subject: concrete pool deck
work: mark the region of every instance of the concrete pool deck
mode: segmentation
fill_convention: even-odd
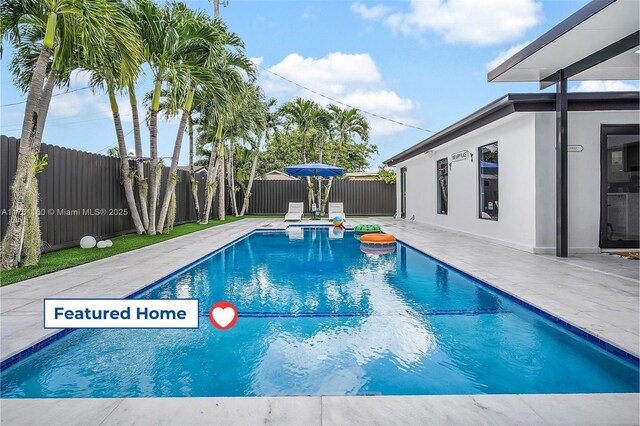
[[[51,418],[66,424],[174,424],[201,424],[212,423],[251,424],[269,421],[275,424],[418,424],[422,423],[529,424],[639,424],[639,394],[583,394],[579,395],[511,395],[360,397],[168,398],[87,399],[48,400],[44,399],[0,400],[0,419],[4,425],[51,423]],[[639,352],[639,305],[638,262],[607,255],[580,255],[564,259],[527,253],[478,239],[410,222],[384,218],[350,219],[348,225],[375,222],[403,241],[424,252],[529,303],[534,306],[637,356]],[[208,229],[134,251],[0,288],[0,359],[6,359],[57,332],[42,328],[42,299],[46,297],[124,297],[255,229],[279,229],[288,225],[278,219],[250,218]],[[316,225],[320,222],[305,221],[304,225]]]

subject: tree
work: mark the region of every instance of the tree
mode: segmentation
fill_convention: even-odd
[[[121,28],[123,32],[130,34],[130,38],[126,53],[120,50],[116,44],[107,39],[92,48],[92,54],[87,56],[83,63],[83,68],[89,71],[91,76],[90,84],[93,88],[105,89],[108,95],[114,123],[118,145],[118,156],[120,160],[121,176],[129,211],[137,233],[141,234],[145,232],[145,228],[140,217],[135,198],[132,178],[135,172],[131,172],[129,165],[129,154],[127,150],[118,104],[116,98],[116,91],[122,91],[131,86],[137,77],[140,70],[139,66],[142,56],[142,47],[136,30],[132,21],[128,18],[121,23],[129,26]],[[127,72],[122,64],[131,60],[131,71]],[[127,16],[124,11],[122,6],[123,16]]]
[[[123,57],[122,70],[124,74],[132,73],[133,61],[128,60],[135,56],[131,48],[132,37],[128,30],[131,26],[119,3],[107,0],[0,0],[0,31],[3,39],[7,39],[16,52],[10,66],[17,84],[27,95],[18,156],[18,164],[11,192],[11,214],[2,247],[2,269],[11,269],[17,267],[20,261],[25,235],[25,223],[34,225],[27,234],[30,242],[40,244],[39,223],[37,216],[37,190],[36,171],[39,160],[40,145],[53,90],[56,85],[68,83],[69,73],[79,65],[79,58],[83,61],[101,50],[92,48],[107,38],[121,50]],[[27,264],[37,263],[37,259],[29,258]],[[33,253],[33,249],[27,251]]]
[[[149,235],[156,235],[156,214],[160,176],[163,164],[158,160],[157,133],[157,119],[160,106],[160,99],[163,83],[167,76],[168,71],[176,58],[179,34],[176,30],[175,16],[171,14],[170,8],[165,6],[159,6],[151,0],[135,0],[132,5],[131,13],[137,23],[140,35],[144,48],[144,60],[148,65],[154,78],[154,86],[151,104],[149,110],[148,121],[150,137],[149,145],[150,149],[150,165],[148,214],[149,220],[148,231]]]
[[[115,146],[117,147],[112,147],[107,150],[106,155],[117,158],[120,158],[120,152],[119,147]]]
[[[200,223],[207,224],[210,213],[214,194],[218,187],[219,169],[224,166],[224,151],[223,141],[230,133],[229,123],[233,123],[234,117],[237,113],[239,102],[237,102],[245,83],[242,75],[247,75],[251,81],[254,77],[253,63],[241,53],[235,53],[228,50],[225,55],[215,62],[215,71],[221,79],[223,90],[220,94],[220,99],[216,102],[209,102],[202,110],[199,121],[199,133],[198,142],[201,148],[210,143],[212,144],[208,161],[208,168],[204,204]],[[227,37],[237,38],[235,34],[227,32]],[[224,198],[224,191],[221,196]]]
[[[171,4],[175,28],[179,35],[179,43],[175,50],[179,57],[173,62],[167,79],[171,88],[171,101],[174,105],[181,105],[181,118],[179,124],[170,165],[169,176],[156,228],[160,233],[164,230],[165,222],[169,213],[174,218],[175,200],[175,188],[177,181],[177,169],[184,132],[190,115],[196,90],[206,90],[213,87],[220,91],[222,85],[218,76],[211,71],[213,61],[223,54],[224,46],[221,42],[225,30],[218,21],[212,22],[203,12],[194,12],[181,3]],[[168,211],[172,204],[172,212]],[[173,221],[169,222],[171,229]]]
[[[224,221],[225,215],[225,201],[224,197],[225,191],[225,184],[224,180],[225,178],[224,167],[220,167],[219,174],[217,177],[219,180],[218,184],[219,186],[219,191],[218,214],[220,219]],[[220,0],[213,0],[214,6],[214,18],[219,18],[220,12]],[[227,6],[229,2],[228,0],[222,0],[223,6]],[[224,145],[221,147],[222,151],[222,155],[224,155]]]
[[[264,127],[265,113],[262,103],[264,96],[260,88],[251,82],[248,82],[242,86],[234,103],[233,113],[230,118],[227,130],[229,145],[227,160],[227,172],[231,204],[235,215],[239,216],[236,198],[235,154],[237,150],[238,143],[247,144],[253,147],[257,146],[259,151],[260,135]]]
[[[349,142],[353,141],[353,137],[357,135],[366,145],[369,137],[369,127],[368,122],[364,116],[355,108],[343,109],[334,105],[330,105],[329,108],[333,121],[333,125],[338,137],[334,157],[334,164],[337,164],[340,156],[346,149]],[[324,211],[332,185],[333,179],[330,179],[325,191],[322,201],[321,211]]]
[[[396,183],[396,174],[394,169],[390,169],[385,166],[387,165],[384,165],[379,167],[378,174],[378,180],[380,180],[388,184],[392,184]]]
[[[257,118],[255,125],[258,132],[252,144],[250,138],[250,143],[253,149],[253,157],[251,162],[251,166],[246,187],[243,185],[243,192],[244,196],[242,208],[240,212],[241,217],[248,211],[251,191],[255,178],[259,158],[261,151],[261,138],[264,137],[265,145],[268,145],[273,133],[279,124],[280,118],[278,111],[274,109],[276,102],[273,98],[266,100],[261,96],[257,104],[258,114],[263,118]]]
[[[291,101],[283,105],[280,110],[286,124],[284,125],[288,128],[295,128],[299,132],[301,143],[301,151],[302,163],[306,164],[308,160],[307,156],[309,133],[318,126],[318,121],[322,116],[323,111],[319,104],[310,100],[300,98],[296,98]],[[309,176],[306,179],[308,187],[308,200],[310,208],[313,201],[313,185]]]

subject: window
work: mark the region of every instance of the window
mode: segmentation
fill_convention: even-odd
[[[448,158],[444,158],[437,161],[437,213],[446,215],[448,212]]]
[[[405,167],[401,168],[400,179],[401,201],[401,218],[406,218],[406,182],[407,169],[408,168]]]
[[[479,216],[481,219],[498,220],[499,205],[498,192],[499,194],[498,179],[499,166],[498,153],[498,141],[490,144],[483,146],[478,149],[479,185]]]

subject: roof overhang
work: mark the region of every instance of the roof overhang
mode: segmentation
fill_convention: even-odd
[[[386,165],[393,166],[435,148],[509,115],[516,112],[556,112],[556,98],[554,93],[538,93],[536,94],[509,94],[491,103],[443,130],[385,161]],[[597,93],[572,93],[568,95],[568,111],[640,111],[640,92],[599,92]]]
[[[637,52],[640,41],[640,2],[636,0],[593,0],[582,8],[488,73],[488,82],[540,82],[543,88],[553,84],[557,81],[556,73],[560,70],[565,70],[565,76],[570,80],[580,81],[589,80],[636,80],[640,78],[640,56]]]

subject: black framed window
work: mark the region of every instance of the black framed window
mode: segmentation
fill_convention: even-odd
[[[406,183],[407,167],[402,167],[400,173],[400,179],[401,201],[401,213],[400,217],[402,218],[406,218]]]
[[[437,214],[448,214],[448,158],[444,158],[437,161]]]
[[[490,220],[498,220],[499,206],[499,190],[498,181],[499,169],[498,142],[494,142],[478,148],[479,190],[479,218]]]

